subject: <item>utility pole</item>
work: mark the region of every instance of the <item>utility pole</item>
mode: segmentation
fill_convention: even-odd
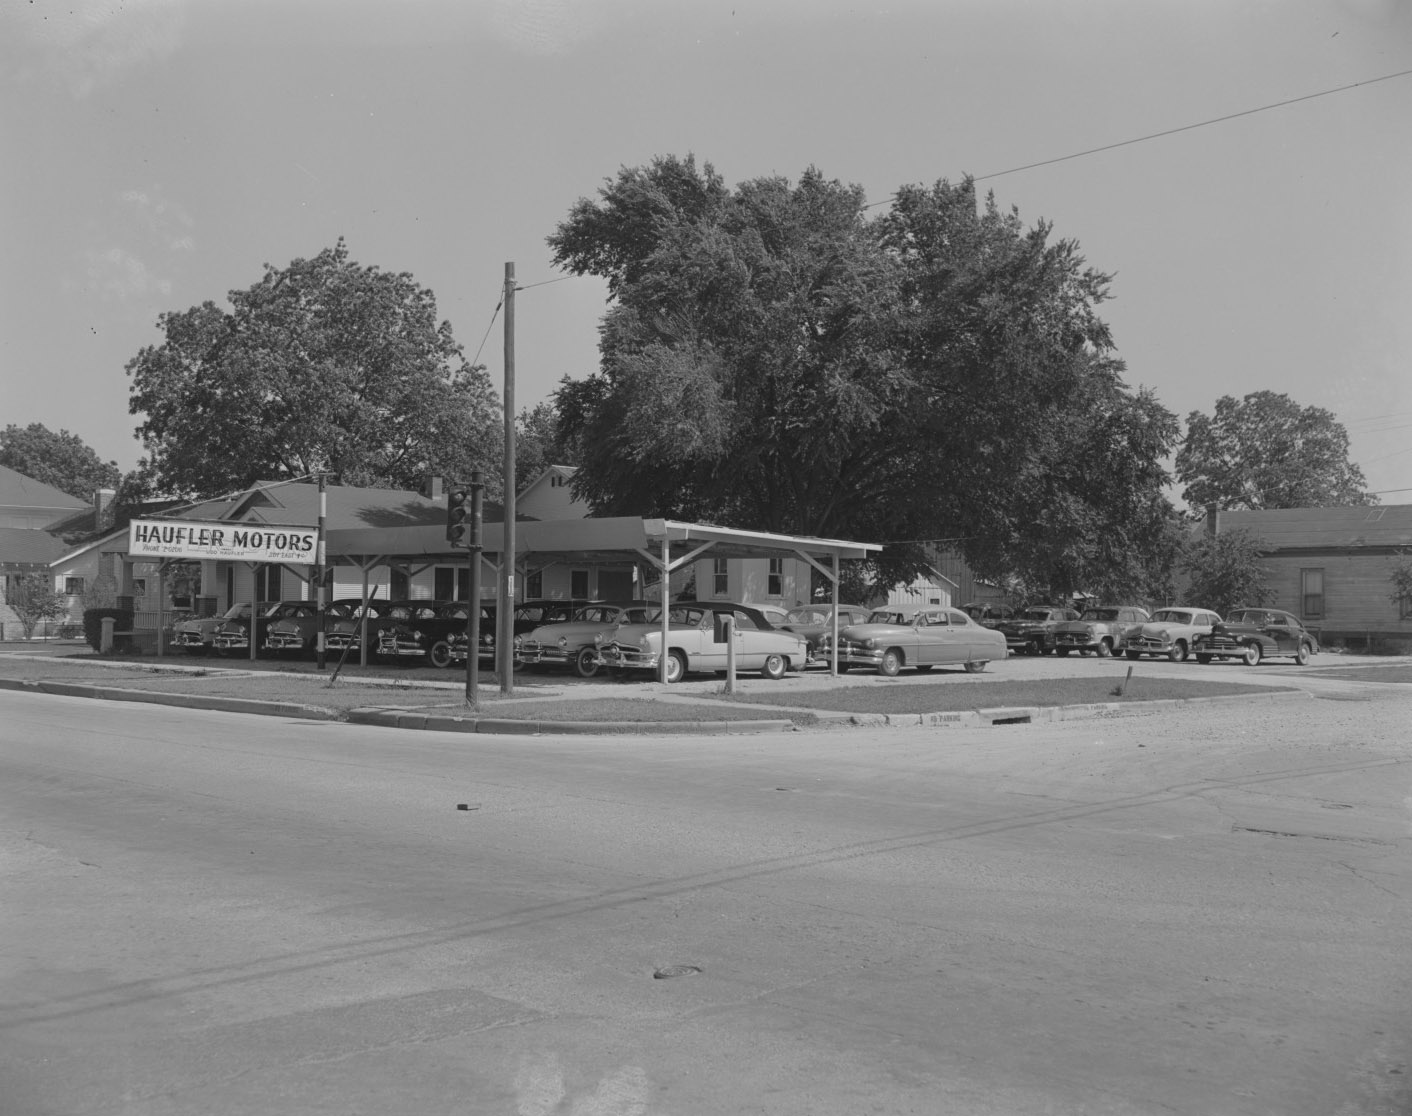
[[[501,693],[507,695],[513,693],[514,635],[513,615],[515,598],[516,540],[515,532],[516,506],[514,385],[515,381],[514,338],[514,298],[516,287],[514,262],[506,262],[504,277],[504,387],[503,394],[505,431],[504,440],[504,492],[502,572],[498,602],[496,654]]]
[[[319,499],[316,568],[317,587],[316,592],[317,624],[316,649],[317,670],[323,671],[326,665],[326,646],[325,641],[326,601],[325,585],[326,575],[326,544],[325,540],[327,499],[326,488],[326,473],[320,472],[318,476],[318,487]],[[252,648],[255,640],[255,621],[252,616],[251,631]]]

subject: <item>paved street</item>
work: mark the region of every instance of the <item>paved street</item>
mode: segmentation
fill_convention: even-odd
[[[1412,699],[1406,687],[1338,684],[1297,696],[1095,721],[969,729],[842,730],[712,738],[466,737],[0,692],[0,1115],[297,1113],[621,1116],[1166,1113],[1355,1116],[1409,1111],[1412,861],[1408,858]]]

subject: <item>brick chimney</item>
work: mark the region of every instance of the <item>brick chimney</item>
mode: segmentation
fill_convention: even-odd
[[[112,525],[112,506],[116,493],[113,488],[100,488],[95,491],[93,496],[94,530],[101,531]]]
[[[434,474],[428,474],[425,478],[423,489],[423,495],[432,500],[440,500],[444,495],[444,477]]]
[[[1215,537],[1219,534],[1220,526],[1220,513],[1217,505],[1212,504],[1207,506],[1206,513],[1206,534],[1210,537]]]

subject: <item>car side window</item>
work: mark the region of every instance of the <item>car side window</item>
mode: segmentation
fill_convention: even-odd
[[[740,610],[735,610],[732,614],[735,626],[737,630],[763,630],[753,617],[750,614]]]

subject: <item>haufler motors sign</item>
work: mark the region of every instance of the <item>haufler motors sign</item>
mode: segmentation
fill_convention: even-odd
[[[129,556],[135,557],[234,560],[250,562],[312,564],[316,563],[317,527],[274,525],[251,523],[208,523],[188,521],[134,520],[129,525]]]

